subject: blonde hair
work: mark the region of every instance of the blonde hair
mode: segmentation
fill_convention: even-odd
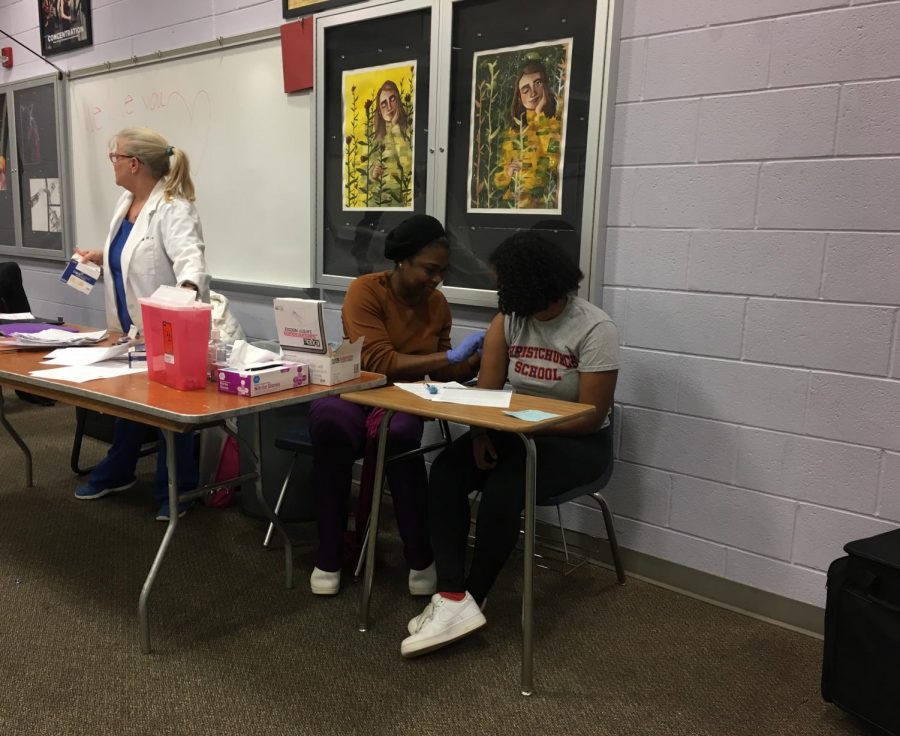
[[[190,174],[189,160],[186,153],[181,149],[170,146],[163,136],[152,129],[141,127],[130,127],[119,131],[110,141],[110,151],[115,150],[116,143],[120,140],[124,154],[138,158],[156,179],[165,179],[164,197],[166,201],[170,201],[174,195],[194,202],[195,190]]]

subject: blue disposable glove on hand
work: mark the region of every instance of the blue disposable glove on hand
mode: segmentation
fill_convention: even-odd
[[[450,364],[457,364],[462,362],[476,352],[481,350],[484,339],[484,332],[469,334],[458,346],[447,351],[446,355]]]

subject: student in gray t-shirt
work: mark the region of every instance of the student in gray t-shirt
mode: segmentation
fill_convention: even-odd
[[[494,318],[485,338],[478,387],[500,389],[507,380],[517,392],[591,404],[598,410],[594,415],[560,424],[535,438],[538,459],[536,485],[538,499],[552,497],[597,478],[612,461],[607,434],[612,431],[609,421],[618,371],[618,332],[606,312],[575,295],[583,274],[561,250],[532,231],[523,231],[505,240],[490,257],[497,281],[500,313]],[[438,580],[436,593],[424,611],[409,622],[409,635],[401,644],[401,654],[410,657],[429,652],[475,631],[487,622],[480,608],[488,592],[516,544],[524,501],[524,445],[516,435],[473,429],[453,442],[433,463],[429,483],[429,522]],[[466,571],[466,546],[470,522],[469,495],[474,489],[483,491],[478,510],[475,548],[468,575]]]

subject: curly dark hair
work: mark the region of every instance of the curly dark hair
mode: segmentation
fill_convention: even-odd
[[[546,308],[553,302],[558,301],[577,289],[584,276],[582,272],[560,248],[533,231],[521,231],[504,240],[488,258],[496,276],[499,308],[504,315],[514,313],[521,316],[530,316]]]

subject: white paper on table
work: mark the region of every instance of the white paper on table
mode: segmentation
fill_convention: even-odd
[[[466,389],[466,387],[455,381],[451,382],[419,382],[413,383],[403,382],[393,383],[394,386],[426,400],[436,400],[436,396],[440,394],[444,389]],[[437,389],[437,394],[429,390],[429,386]]]
[[[109,347],[89,347],[59,348],[52,351],[45,356],[44,363],[60,366],[78,366],[89,365],[127,355],[128,343]]]
[[[508,408],[510,404],[512,392],[507,390],[493,390],[461,387],[463,388],[447,388],[440,390],[438,394],[431,397],[433,401],[438,402],[487,407]]]
[[[136,361],[129,366],[128,361],[119,359],[113,359],[94,364],[88,367],[101,369],[105,374],[103,377],[112,377],[147,372],[147,361]]]
[[[93,380],[116,377],[146,371],[146,365],[132,368],[120,363],[107,362],[100,364],[73,366],[68,366],[32,371],[29,375],[54,380],[59,380],[76,383],[81,383]]]
[[[84,345],[98,342],[108,336],[108,331],[104,330],[89,332],[71,332],[59,329],[52,328],[33,333],[14,333],[15,344],[26,347],[30,346],[39,347]]]
[[[34,315],[30,312],[22,312],[18,313],[0,313],[0,319],[7,320],[27,320],[34,319]]]

